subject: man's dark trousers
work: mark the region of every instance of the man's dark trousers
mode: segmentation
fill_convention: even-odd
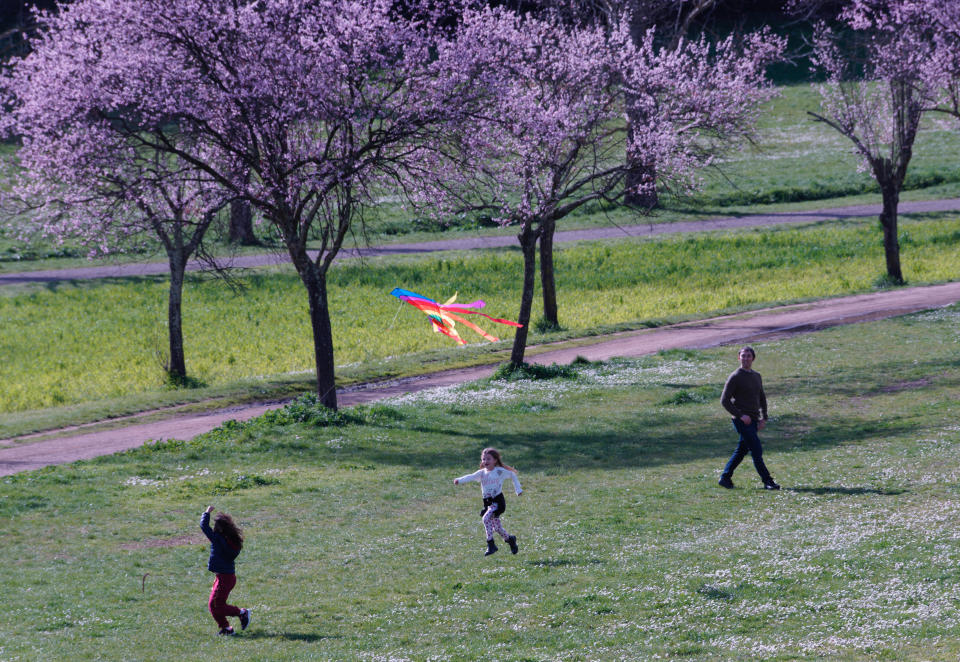
[[[751,455],[756,469],[764,484],[772,482],[772,478],[762,459],[762,446],[758,436],[758,421],[753,418],[748,426],[741,420],[736,418],[731,421],[740,436],[738,446],[724,468],[723,477],[731,478],[734,471],[749,451]]]

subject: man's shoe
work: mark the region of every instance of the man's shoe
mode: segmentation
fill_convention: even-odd
[[[219,636],[228,636],[236,634],[232,627],[227,627],[225,628],[221,628],[218,633]]]
[[[249,609],[244,608],[241,612],[239,618],[242,630],[247,629],[251,618]]]
[[[718,485],[724,488],[728,489],[732,489],[735,487],[730,477],[725,476],[721,476],[718,482]]]
[[[513,554],[517,554],[519,549],[517,542],[517,539],[515,535],[510,535],[506,541],[510,547],[511,553]]]
[[[769,490],[780,490],[781,486],[774,482],[772,479],[764,483],[764,489]]]
[[[487,550],[483,556],[488,556],[493,554],[498,551],[498,547],[497,547],[492,540],[487,540]]]

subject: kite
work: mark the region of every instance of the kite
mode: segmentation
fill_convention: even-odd
[[[459,322],[471,329],[489,341],[494,343],[500,339],[488,333],[476,325],[460,316],[462,314],[469,314],[480,315],[498,323],[519,327],[523,325],[513,321],[497,318],[469,309],[476,309],[485,307],[485,301],[479,300],[466,304],[455,303],[456,293],[448,300],[442,304],[417,293],[400,288],[395,288],[390,294],[418,309],[429,317],[433,328],[434,332],[443,333],[462,345],[466,344],[455,329],[455,323]]]

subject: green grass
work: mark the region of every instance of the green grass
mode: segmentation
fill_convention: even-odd
[[[877,188],[868,174],[857,172],[857,162],[847,141],[825,125],[814,123],[806,113],[819,107],[819,96],[807,83],[780,87],[782,96],[770,102],[761,114],[760,141],[756,148],[745,145],[722,160],[723,177],[712,169],[705,170],[703,191],[680,201],[664,195],[662,208],[652,217],[643,217],[630,210],[605,204],[588,205],[563,220],[561,230],[629,223],[666,222],[731,214],[771,212],[878,202]],[[958,123],[932,117],[924,121],[915,149],[902,200],[960,196],[960,171],[954,158],[960,146]],[[515,234],[515,228],[500,229],[480,223],[474,218],[445,218],[439,223],[413,219],[397,205],[384,204],[372,213],[365,235],[359,232],[347,243],[420,241],[465,234]],[[74,245],[54,246],[38,240],[24,247],[9,233],[5,236],[0,223],[0,269],[14,271],[85,266],[85,250]],[[139,255],[136,259],[165,260],[160,253]],[[0,151],[0,158],[12,159],[12,147]],[[244,254],[259,250],[248,248],[237,251]],[[220,246],[221,253],[232,250]]]
[[[732,492],[715,487],[717,475],[736,439],[717,401],[725,375],[735,366],[735,348],[667,352],[647,358],[573,366],[577,376],[545,381],[481,382],[354,410],[338,425],[292,423],[291,418],[309,418],[309,405],[246,424],[232,424],[189,442],[169,442],[99,459],[0,479],[0,535],[3,545],[0,659],[449,660],[648,660],[909,660],[956,659],[960,653],[956,535],[960,456],[960,374],[956,329],[959,307],[756,345],[774,420],[764,434],[767,462],[784,491],[764,492],[748,460],[737,472]],[[211,581],[197,519],[208,503],[234,514],[247,532],[232,603],[253,608],[252,629],[232,640],[218,639],[204,605]],[[475,469],[481,449],[492,444],[521,472],[525,496],[508,495],[504,524],[520,538],[521,552],[484,558],[477,486],[453,487],[452,478]]]
[[[303,288],[295,275],[280,270],[246,276],[244,292],[234,295],[221,283],[197,277],[189,279],[184,298],[187,371],[204,389],[166,391],[163,365],[166,345],[166,284],[159,278],[91,281],[35,287],[0,297],[0,394],[1,425],[17,425],[38,415],[34,411],[60,407],[65,416],[89,416],[76,407],[109,402],[120,414],[136,409],[149,392],[159,405],[247,392],[262,397],[308,385],[312,369],[312,346]],[[883,268],[880,234],[873,222],[832,222],[808,227],[589,243],[562,247],[556,259],[562,334],[531,334],[531,342],[590,334],[782,302],[871,290]],[[516,249],[426,258],[388,258],[338,266],[331,275],[331,302],[337,363],[348,378],[368,378],[414,372],[450,362],[481,360],[491,348],[482,343],[462,353],[446,337],[431,333],[425,317],[387,294],[398,285],[441,299],[459,290],[461,302],[482,297],[494,316],[514,317],[519,298],[520,261]],[[960,219],[954,214],[904,221],[901,240],[905,278],[914,283],[950,280],[957,277],[956,249],[960,243]],[[510,328],[479,320],[482,327],[510,339]],[[480,339],[464,328],[463,336],[472,342]]]
[[[824,124],[812,121],[807,111],[819,111],[820,95],[807,84],[782,88],[783,96],[770,102],[762,117],[759,143],[756,149],[745,149],[721,162],[725,177],[711,176],[695,199],[698,204],[714,208],[729,206],[820,200],[870,193],[876,195],[880,192],[869,172],[858,172],[858,158],[854,155],[852,142]],[[918,135],[904,188],[914,190],[960,181],[960,171],[955,156],[960,146],[960,124],[953,120],[927,116]]]

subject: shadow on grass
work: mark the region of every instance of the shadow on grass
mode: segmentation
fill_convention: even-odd
[[[734,596],[734,591],[711,585],[704,584],[696,590],[696,593],[709,599],[724,601],[731,601]]]
[[[95,290],[110,286],[125,285],[150,286],[155,285],[165,285],[170,278],[166,273],[156,275],[122,276],[108,276],[100,278],[89,278],[82,275],[72,276],[51,276],[38,279],[44,282],[44,288],[51,292],[57,292],[66,287],[87,290]],[[197,276],[188,274],[187,278],[196,278]]]
[[[531,417],[529,428],[504,431],[468,431],[469,423],[454,429],[440,421],[435,426],[410,424],[407,428],[414,434],[466,441],[479,458],[481,448],[493,446],[503,451],[509,462],[525,470],[567,473],[576,469],[642,468],[714,458],[726,459],[736,446],[737,436],[727,417],[712,413],[692,423],[689,416],[660,411],[639,412],[619,420],[615,429],[605,431],[601,420],[592,429],[589,417],[584,418],[583,430],[559,432],[550,421],[556,414],[562,424],[569,412],[543,412]],[[775,427],[762,437],[767,459],[783,453],[801,452],[859,442],[880,437],[924,434],[925,427],[914,419],[858,419],[828,420],[792,414],[778,419]],[[355,462],[446,470],[454,467],[458,470],[471,463],[471,450],[466,450],[463,443],[436,445],[427,452],[411,453],[409,447],[388,445],[357,449],[348,456]]]
[[[960,387],[960,374],[956,373],[960,365],[960,358],[950,359],[939,357],[929,361],[889,360],[856,367],[845,366],[834,371],[832,379],[811,379],[809,375],[796,375],[779,379],[772,389],[767,389],[768,398],[775,397],[780,394],[797,396],[829,394],[851,399],[871,397],[904,390],[918,390],[929,386],[955,388]]]
[[[832,486],[812,487],[800,486],[796,487],[784,488],[785,491],[818,495],[842,495],[849,496],[866,495],[893,496],[903,494],[908,490],[900,489],[890,489],[859,487],[840,487]]]
[[[346,443],[341,448],[326,445],[332,431],[303,425],[248,431],[227,444],[221,439],[194,451],[187,447],[166,459],[169,463],[191,456],[211,458],[223,454],[238,462],[268,454],[277,462],[286,456],[302,463],[352,468],[401,467],[418,473],[427,470],[447,479],[474,470],[482,447],[499,447],[508,462],[526,472],[560,476],[591,470],[641,469],[715,459],[718,470],[735,447],[737,437],[728,417],[718,412],[713,404],[642,407],[613,418],[606,416],[591,417],[588,405],[580,404],[529,415],[508,415],[494,421],[483,411],[460,416],[437,407],[409,418],[401,425],[365,426],[376,441]],[[777,456],[835,448],[881,438],[920,437],[940,429],[943,422],[921,417],[828,419],[802,414],[780,416],[761,436],[765,445],[765,459],[776,475]],[[901,493],[893,489],[809,484],[787,488],[791,492],[823,496],[894,496]],[[126,456],[109,456],[94,461],[114,463],[131,461]],[[541,559],[538,563],[562,565],[565,559]],[[358,436],[370,437],[369,432],[358,431]]]
[[[737,435],[718,403],[622,404],[622,411],[613,410],[600,393],[537,411],[508,405],[502,410],[428,405],[414,415],[404,414],[402,423],[366,424],[376,442],[359,441],[370,433],[357,431],[357,442],[329,447],[330,429],[303,425],[249,429],[239,433],[229,444],[221,437],[200,449],[185,448],[183,454],[210,457],[222,452],[236,459],[246,454],[257,456],[267,453],[278,459],[287,456],[301,461],[365,467],[393,466],[458,474],[476,464],[481,448],[493,446],[503,451],[508,462],[524,470],[559,475],[581,470],[643,468],[715,458],[721,464],[735,448]],[[942,428],[942,420],[912,415],[880,417],[868,412],[862,417],[795,414],[780,415],[763,434],[766,458],[776,466],[776,455],[837,447],[881,438],[914,437]],[[910,353],[910,361],[887,361],[877,366],[842,370],[840,374],[794,377],[778,388],[792,397],[838,395],[890,394],[889,383],[902,383],[908,369],[917,370]],[[934,375],[935,389],[957,380],[941,360],[919,370]],[[799,488],[822,494],[856,494],[835,486]],[[861,377],[865,384],[853,389],[846,384]],[[690,388],[694,385],[671,383],[661,386]],[[707,383],[692,388],[710,390],[714,385]],[[896,375],[898,381],[881,379],[886,375]],[[922,390],[928,382],[916,382]]]

